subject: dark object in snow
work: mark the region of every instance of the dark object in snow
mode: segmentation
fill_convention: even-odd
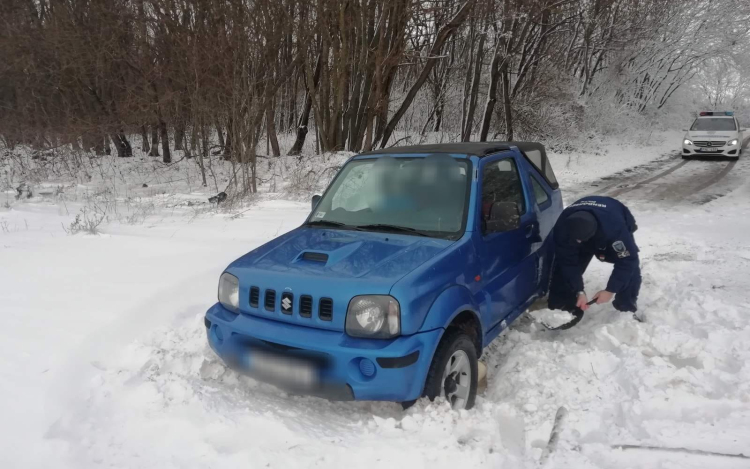
[[[30,199],[33,195],[31,188],[27,183],[23,182],[16,189],[17,194],[16,195],[16,200],[19,200],[24,194],[25,192],[25,198]]]
[[[214,203],[218,204],[222,202],[227,198],[227,194],[225,192],[221,192],[216,195],[208,199],[210,203]]]
[[[610,448],[622,450],[628,450],[632,449],[637,450],[647,450],[654,451],[673,452],[691,454],[706,456],[714,456],[745,459],[750,459],[750,456],[743,453],[723,453],[708,451],[693,449],[674,447],[664,447],[626,444],[624,445],[612,445]]]
[[[548,443],[544,449],[539,462],[543,466],[547,461],[549,457],[557,448],[560,433],[562,432],[562,428],[565,423],[568,412],[565,407],[560,407],[557,411]]]
[[[145,182],[142,186],[143,188],[147,188],[148,186]]]

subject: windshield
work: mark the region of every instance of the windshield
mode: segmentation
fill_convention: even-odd
[[[733,118],[697,118],[690,130],[693,131],[737,131],[736,126]]]
[[[341,228],[393,232],[401,231],[437,237],[457,239],[464,228],[470,177],[469,161],[465,159],[456,159],[446,154],[435,154],[424,157],[410,158],[386,156],[350,161],[341,171],[312,213],[307,224],[326,226],[342,224]]]

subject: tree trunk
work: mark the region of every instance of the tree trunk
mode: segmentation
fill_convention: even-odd
[[[508,63],[506,60],[503,65],[502,78],[504,111],[506,131],[506,140],[510,142],[514,141],[513,129],[512,112],[510,90],[510,76]]]
[[[205,159],[210,158],[209,151],[209,138],[207,128],[202,126],[201,131],[201,147],[199,160],[200,170],[201,168],[202,183],[203,187],[207,187],[206,173],[205,168]]]
[[[304,106],[298,122],[296,139],[292,147],[288,153],[288,155],[293,156],[300,154],[304,144],[308,130],[309,119],[313,102],[312,91],[307,85],[307,80],[304,80],[307,89]],[[318,87],[322,65],[322,56],[319,55],[317,60],[313,78],[313,87]]]
[[[466,0],[452,19],[439,30],[428,54],[428,58],[419,76],[407,94],[404,100],[394,115],[385,127],[380,144],[381,149],[385,147],[399,122],[413,102],[417,94],[426,80],[437,61],[441,49],[444,44],[464,21],[468,15],[475,0]]]
[[[289,156],[299,155],[303,147],[308,131],[308,126],[312,105],[312,98],[309,92],[306,96],[305,104],[299,119],[295,141],[292,147],[288,153]]]
[[[280,156],[280,150],[276,132],[274,107],[276,102],[272,99],[266,111],[267,131],[268,140],[270,140],[270,143],[273,154],[273,156],[278,157]]]
[[[89,133],[82,135],[83,151],[90,151],[95,150],[98,155],[97,137],[95,133]]]
[[[185,140],[185,135],[186,135],[184,122],[181,120],[177,120],[175,127],[174,144],[175,150],[184,150],[183,143]]]
[[[145,125],[142,125],[141,128],[142,146],[142,150],[143,154],[148,154],[150,150],[150,147],[148,137],[148,133]]]
[[[159,124],[160,136],[162,145],[163,163],[171,163],[172,159],[169,144],[169,139],[168,134],[167,125],[165,121],[161,120]]]
[[[218,139],[219,146],[222,153],[224,153],[225,149],[225,141],[223,132],[220,124],[217,122],[215,126],[216,128]]]
[[[226,133],[225,142],[223,146],[223,155],[225,160],[229,160],[232,159],[233,148],[234,140],[234,126],[233,119],[230,117],[228,121],[227,131]],[[240,152],[242,151],[240,147]],[[241,148],[241,142],[240,145]]]
[[[110,134],[110,138],[115,147],[117,154],[117,156],[121,158],[126,156],[125,152],[118,135],[114,134]]]
[[[97,135],[95,139],[94,148],[95,154],[98,156],[102,156],[108,154],[109,147],[107,143],[106,137],[102,137],[101,135]]]
[[[474,51],[476,39],[476,36],[474,28],[474,21],[472,20],[469,27],[469,39],[468,64],[466,65],[462,96],[461,109],[461,141],[469,141],[464,137],[467,119],[468,104],[470,100],[470,95],[473,83],[472,76],[474,65]]]
[[[158,147],[159,141],[158,125],[151,125],[151,147],[150,151],[149,156],[156,157],[160,156]]]
[[[462,141],[466,142],[470,141],[473,128],[474,118],[478,97],[478,93],[480,85],[480,77],[484,55],[484,45],[487,34],[487,22],[479,39],[473,76],[468,108],[462,136]]]
[[[480,141],[483,142],[487,141],[487,138],[495,105],[497,100],[497,85],[499,80],[500,44],[499,41],[490,68],[490,80],[486,103],[482,121],[482,124],[480,134]]]
[[[197,125],[193,124],[191,128],[190,141],[189,147],[186,142],[186,147],[185,151],[188,158],[195,156],[196,153],[198,136]]]
[[[436,104],[435,115],[435,124],[433,128],[434,132],[439,132],[442,124],[444,111],[445,102],[444,97],[441,92],[441,94]]]
[[[118,157],[132,157],[132,148],[124,133],[120,132],[111,134],[110,137],[116,149]]]

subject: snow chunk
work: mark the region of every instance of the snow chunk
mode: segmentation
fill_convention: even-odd
[[[535,311],[530,313],[535,320],[553,328],[558,327],[573,320],[574,316],[570,313],[571,312],[545,309]]]

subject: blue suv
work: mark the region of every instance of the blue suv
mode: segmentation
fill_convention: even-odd
[[[209,345],[228,366],[289,391],[340,400],[382,400],[400,402],[407,406],[420,397],[445,397],[454,409],[471,408],[476,398],[478,357],[496,336],[547,291],[554,251],[549,235],[562,209],[561,194],[543,146],[537,143],[503,142],[410,146],[370,152],[354,156],[343,166],[322,196],[314,196],[312,212],[303,225],[240,257],[226,268],[219,279],[218,302],[207,311],[205,321]]]

